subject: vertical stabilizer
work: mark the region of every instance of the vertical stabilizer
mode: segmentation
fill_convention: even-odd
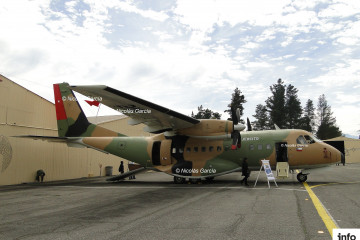
[[[91,137],[114,136],[126,136],[116,132],[106,129],[96,125],[89,122],[81,108],[72,90],[68,88],[69,84],[67,83],[63,83],[59,84],[53,84],[54,89],[55,103],[57,120],[58,130],[59,137]]]

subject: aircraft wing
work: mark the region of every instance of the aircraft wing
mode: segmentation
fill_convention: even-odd
[[[200,122],[199,120],[193,118],[177,112],[131,95],[115,89],[102,85],[90,85],[86,86],[70,86],[71,89],[95,100],[102,100],[99,102],[132,118],[127,122],[131,125],[134,125],[142,123],[147,125],[143,130],[148,132],[157,133],[186,128],[190,127]]]

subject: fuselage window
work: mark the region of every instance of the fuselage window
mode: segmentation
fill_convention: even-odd
[[[172,148],[172,153],[175,154],[176,152],[176,148]]]
[[[258,144],[258,150],[262,150],[263,146],[262,144]]]
[[[221,146],[217,146],[217,151],[220,152],[222,151],[222,147]]]
[[[252,144],[250,144],[249,147],[250,150],[254,150],[254,145]]]
[[[198,147],[194,147],[194,152],[198,152]]]
[[[271,149],[271,145],[269,144],[267,144],[266,147],[267,150],[270,150]]]
[[[307,142],[305,138],[301,135],[296,139],[297,144],[303,144],[301,145],[307,144]]]
[[[204,152],[206,152],[206,147],[202,146],[204,147],[201,147],[201,151]]]
[[[311,136],[307,135],[303,136],[305,137],[307,143],[310,144],[316,143],[315,142],[315,141]]]
[[[212,146],[209,147],[209,152],[212,152],[214,149],[214,147]]]
[[[189,147],[187,147],[186,150],[186,152],[191,152],[191,148]]]

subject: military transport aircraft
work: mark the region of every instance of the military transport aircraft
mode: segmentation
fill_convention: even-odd
[[[268,159],[273,168],[277,162],[288,162],[290,169],[300,169],[304,170],[326,166],[340,162],[344,156],[336,149],[320,141],[310,133],[304,130],[284,129],[240,132],[246,127],[238,122],[239,112],[233,111],[232,117],[235,121],[211,119],[198,120],[139,98],[103,85],[85,86],[70,86],[66,83],[54,84],[55,103],[59,137],[33,136],[21,136],[52,141],[65,142],[71,147],[86,147],[115,155],[139,164],[145,168],[163,172],[174,176],[174,183],[182,183],[188,180],[194,182],[204,179],[211,179],[218,176],[241,170],[242,159],[247,158],[250,170],[259,170],[263,159]],[[101,103],[114,109],[130,117],[128,125],[145,124],[144,131],[156,134],[150,137],[129,137],[88,122],[72,90],[96,100],[101,100]],[[307,180],[307,174],[303,171],[297,175],[298,181],[303,182]]]

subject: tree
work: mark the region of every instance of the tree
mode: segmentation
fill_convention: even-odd
[[[332,116],[331,108],[328,104],[324,94],[323,94],[319,96],[318,102],[317,115],[319,127],[316,133],[317,137],[321,139],[327,139],[337,137],[342,135],[342,133],[338,127],[336,125],[336,118]]]
[[[289,84],[286,88],[285,103],[285,117],[286,121],[285,123],[287,128],[291,129],[296,128],[300,128],[301,126],[301,120],[302,112],[301,103],[297,95],[298,89],[296,89],[293,85]]]
[[[269,123],[269,119],[267,111],[266,106],[262,105],[263,104],[259,104],[256,106],[255,115],[252,116],[256,118],[256,120],[252,122],[253,131],[254,130],[263,130],[268,129]]]
[[[273,125],[273,124],[277,124],[280,128],[282,128],[286,127],[286,119],[284,116],[286,112],[285,105],[285,87],[284,82],[280,79],[278,79],[277,84],[270,86],[270,90],[272,94],[266,101],[266,106],[269,112],[269,127]]]
[[[308,99],[305,108],[303,109],[304,115],[302,121],[301,129],[303,129],[312,133],[313,132],[315,132],[315,126],[316,128],[315,119],[316,121],[315,110],[314,105],[312,100]]]
[[[196,119],[219,119],[221,118],[221,114],[217,113],[219,112],[214,112],[207,108],[205,110],[201,104],[198,108],[198,113],[196,114],[195,115],[192,111],[191,117],[195,118]]]
[[[246,122],[242,119],[240,118],[244,115],[243,114],[244,109],[243,104],[247,102],[245,99],[244,95],[241,94],[241,90],[237,89],[239,88],[237,87],[232,95],[231,103],[229,104],[228,105],[228,109],[223,112],[228,112],[230,116],[229,120],[233,121],[232,120],[232,116],[231,107],[232,107],[235,109],[239,108],[240,110],[240,117],[239,121],[240,123],[244,123]]]

